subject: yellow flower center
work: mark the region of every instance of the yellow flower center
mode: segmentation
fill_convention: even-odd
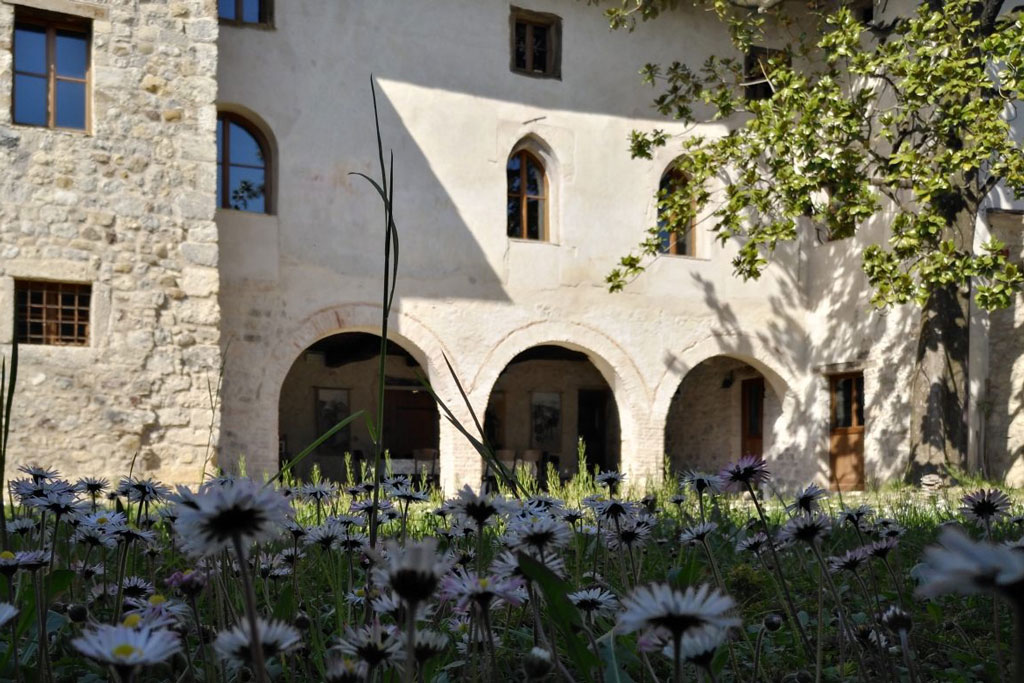
[[[2,551],[0,554],[0,559],[9,560],[14,559],[15,557],[14,553],[10,551]]]
[[[190,569],[188,569],[183,572],[183,576],[189,576],[193,574],[194,572],[194,570]]]
[[[160,605],[166,603],[167,599],[163,595],[159,594],[155,594],[149,598],[148,601],[149,604],[155,606]]]
[[[111,652],[113,656],[119,659],[127,659],[137,652],[141,652],[141,650],[130,644],[124,643],[126,644],[120,644],[113,648]]]
[[[105,516],[102,516],[96,519],[97,524],[106,524],[109,522],[109,518]]]
[[[478,581],[479,585],[481,589],[488,589],[490,584],[490,582],[488,578],[480,578]]]
[[[141,616],[137,614],[133,614],[126,616],[121,625],[131,628],[137,627],[141,620]]]

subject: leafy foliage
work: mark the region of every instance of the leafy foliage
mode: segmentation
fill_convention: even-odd
[[[756,45],[782,45],[778,52],[759,62],[759,73],[752,73],[736,55],[711,55],[697,68],[677,62],[667,66],[648,64],[642,71],[643,80],[662,90],[653,103],[660,113],[688,124],[719,121],[729,128],[723,136],[685,134],[681,140],[681,166],[692,179],[685,202],[674,200],[673,221],[650,230],[684,232],[707,208],[718,240],[736,239],[740,247],[732,265],[742,278],[758,278],[778,244],[796,239],[801,230],[814,229],[827,240],[847,237],[875,216],[890,223],[888,241],[864,250],[864,270],[873,289],[872,302],[879,308],[912,301],[924,304],[933,290],[951,285],[962,287],[974,277],[977,303],[988,310],[1007,306],[1024,282],[1024,276],[995,239],[976,246],[973,228],[986,199],[999,185],[1018,199],[1024,192],[1024,154],[1011,128],[1022,85],[1024,26],[1015,12],[1001,17],[997,0],[952,0],[922,4],[915,14],[866,23],[847,5],[801,6],[799,15],[789,14],[780,6],[753,13],[723,0],[712,0],[711,7],[727,26],[736,51],[742,55]],[[613,27],[630,28],[676,6],[672,1],[626,0],[606,12]],[[648,258],[658,255],[657,241],[648,239],[607,277],[613,291],[641,273]],[[634,157],[650,158],[654,149],[668,145],[672,138],[663,130],[632,133],[630,144]],[[768,81],[772,94],[764,99],[746,99],[743,86],[753,79]]]

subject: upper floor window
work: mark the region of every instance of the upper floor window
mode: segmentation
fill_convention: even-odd
[[[557,15],[530,11],[513,7],[511,14],[511,68],[514,72],[541,77],[560,78],[561,20]]]
[[[218,0],[218,12],[220,20],[231,23],[246,24],[270,24],[272,19],[271,10],[271,0]]]
[[[91,285],[85,284],[23,280],[15,280],[15,332],[18,343],[32,344],[88,346],[91,294]]]
[[[695,256],[694,212],[695,208],[693,195],[689,190],[689,177],[678,168],[671,168],[663,174],[659,184],[658,201],[658,219],[659,237],[661,244],[660,250],[663,254]]]
[[[745,99],[749,101],[770,99],[774,93],[774,89],[770,81],[771,72],[780,65],[789,63],[788,55],[784,51],[764,47],[750,46],[744,60],[744,77]]]
[[[269,197],[269,161],[267,141],[255,126],[236,114],[222,112],[218,114],[217,127],[217,150],[218,172],[217,199],[219,208],[270,214]]]
[[[546,214],[547,184],[543,165],[536,156],[525,150],[519,150],[511,155],[507,164],[507,237],[536,240],[547,240]]]
[[[89,112],[88,99],[90,72],[90,22],[79,18],[49,13],[23,11],[19,9],[16,14],[13,42],[13,89],[12,119],[14,123],[46,127],[85,130],[88,125]]]

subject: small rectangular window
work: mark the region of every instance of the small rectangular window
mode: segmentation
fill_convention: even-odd
[[[789,58],[784,51],[762,47],[752,46],[747,53],[744,60],[744,77],[745,99],[749,101],[770,99],[774,93],[770,78],[773,67],[772,62],[789,64]]]
[[[530,11],[512,7],[510,20],[511,24],[511,68],[513,72],[539,77],[560,78],[561,19],[557,15]]]
[[[222,23],[253,25],[263,25],[268,26],[272,24],[272,0],[218,0],[218,16]]]
[[[90,78],[91,26],[89,21],[76,17],[18,9],[16,14],[12,47],[13,57],[13,74],[12,121],[18,124],[57,128],[84,130],[88,127]]]
[[[15,280],[15,330],[18,343],[32,344],[88,346],[89,341],[91,285],[86,284],[23,280]]]

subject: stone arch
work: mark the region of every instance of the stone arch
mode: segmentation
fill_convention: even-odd
[[[796,374],[778,359],[780,354],[759,339],[748,335],[711,336],[675,355],[669,352],[665,370],[655,390],[652,405],[652,421],[657,423],[663,442],[673,400],[690,371],[707,361],[717,358],[725,358],[739,361],[753,369],[764,378],[766,389],[770,387],[779,412],[770,418],[766,415],[766,430],[770,421],[772,429],[771,447],[764,452],[764,457],[771,462],[785,462],[778,473],[781,479],[806,477],[805,469],[817,463],[799,463],[794,431],[797,426],[801,408],[800,392],[803,388]]]
[[[585,353],[611,389],[618,409],[621,442],[620,467],[637,480],[659,477],[661,469],[661,442],[653,439],[647,424],[646,416],[650,401],[650,394],[638,368],[624,348],[602,331],[583,324],[560,321],[544,321],[525,325],[511,332],[487,354],[469,386],[469,394],[475,408],[482,414],[499,375],[516,356],[536,346],[554,345]]]
[[[292,365],[303,351],[319,340],[332,335],[350,332],[363,332],[380,335],[380,304],[366,303],[351,303],[322,309],[308,316],[281,334],[264,357],[254,403],[250,408],[249,423],[255,425],[251,440],[258,449],[256,453],[245,454],[250,465],[260,471],[276,471],[278,428],[278,405],[281,389]],[[459,394],[443,361],[444,356],[452,357],[438,336],[427,326],[415,317],[399,312],[393,312],[387,336],[406,350],[424,370],[435,392],[450,406],[458,406]],[[441,457],[441,468],[451,467],[445,456],[445,433],[442,428]]]

